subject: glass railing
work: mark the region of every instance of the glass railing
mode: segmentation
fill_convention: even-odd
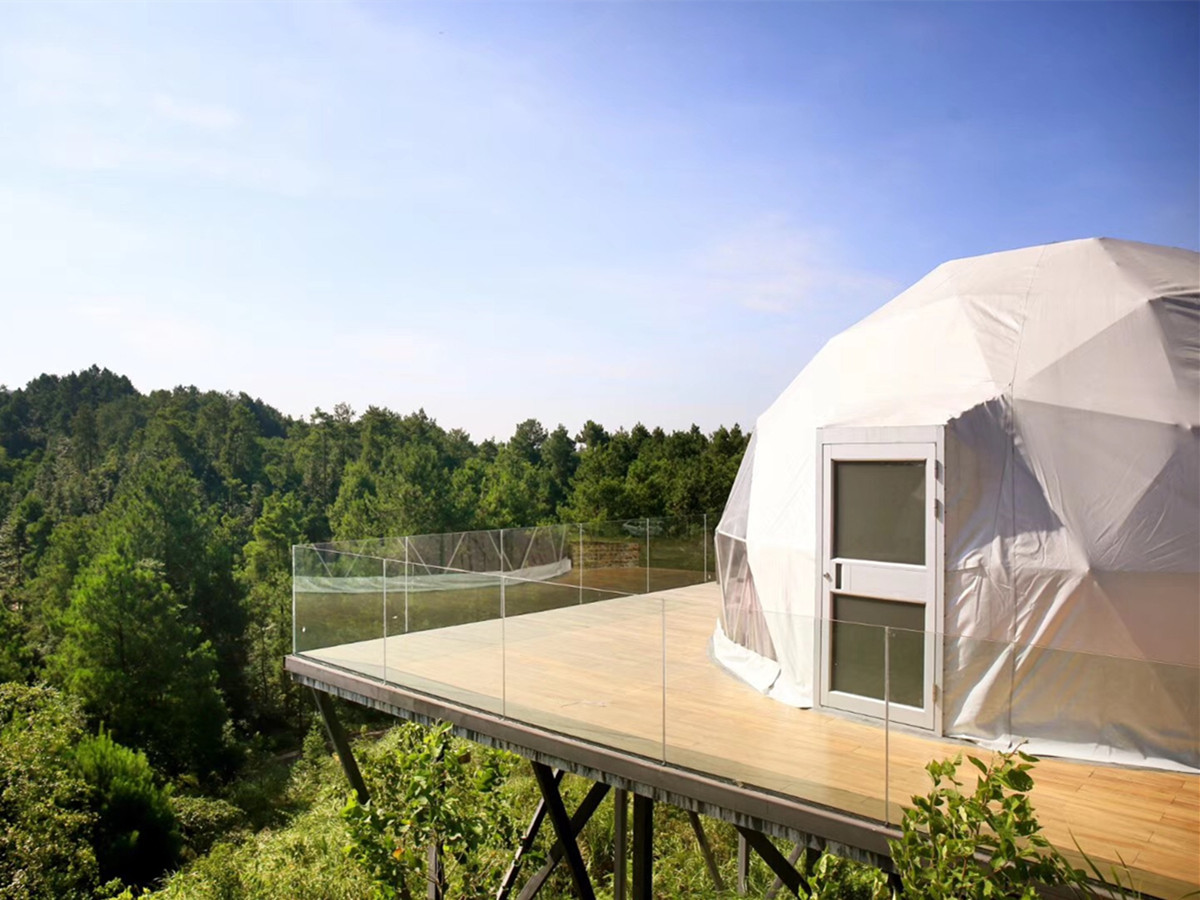
[[[1075,864],[1086,869],[1085,854],[1109,877],[1113,868],[1154,896],[1177,896],[1200,885],[1194,849],[1200,842],[1200,773],[1200,667],[879,626],[771,614],[773,631],[791,635],[774,646],[779,661],[724,656],[741,677],[735,679],[714,660],[714,608],[688,595],[666,593],[664,597],[665,671],[664,762],[898,826],[914,799],[931,791],[928,762],[963,756],[957,775],[965,794],[973,791],[981,774],[965,757],[991,762],[994,750],[1020,748],[1040,758],[1033,770],[1032,803],[1047,838]],[[803,708],[780,685],[804,681]],[[827,671],[815,671],[813,656],[834,661]],[[788,678],[789,654],[802,670]]]
[[[1033,804],[1051,841],[1078,861],[1080,849],[1104,867],[1124,865],[1144,884],[1186,885],[1198,828],[1195,803],[1200,783],[1200,667],[767,612],[775,662],[713,634],[722,615],[709,520],[698,517],[500,530],[294,548],[295,653],[365,675],[670,765],[897,825],[915,796],[930,791],[927,762],[960,754],[990,759],[991,750],[1021,745],[1043,757],[1034,770]],[[965,761],[958,771],[965,792],[974,789],[978,771]],[[813,659],[835,661],[818,672]]]
[[[710,518],[705,515],[376,539],[294,547],[294,652],[355,672],[654,759],[664,760],[664,605],[659,592],[716,580]]]

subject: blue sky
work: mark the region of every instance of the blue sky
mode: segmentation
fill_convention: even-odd
[[[43,372],[65,373],[96,363],[129,375],[142,391],[182,384],[252,393],[296,416],[340,402],[425,410],[446,426],[505,438],[526,417],[575,429],[589,416],[609,426],[750,424],[825,341],[949,258],[1099,234],[1194,248],[1200,239],[1200,6],[1193,3],[510,3],[366,4],[0,4],[0,382],[14,388]]]

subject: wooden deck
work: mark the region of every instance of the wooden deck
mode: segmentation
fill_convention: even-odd
[[[928,791],[925,762],[963,752],[988,755],[961,743],[934,739],[810,710],[796,710],[762,696],[708,659],[707,644],[718,615],[719,591],[714,583],[349,644],[306,652],[303,657],[590,742],[895,825],[909,796]],[[1174,898],[1200,887],[1200,776],[1042,758],[1035,770],[1034,804],[1049,839],[1075,859],[1075,843],[1104,868],[1124,865],[1140,889],[1155,896]],[[959,771],[970,784],[971,765]]]

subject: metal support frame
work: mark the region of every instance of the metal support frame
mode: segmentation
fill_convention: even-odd
[[[735,826],[746,842],[764,861],[777,877],[794,895],[799,896],[803,885],[801,876],[791,863],[784,857],[767,836],[761,832],[740,826]]]
[[[745,837],[739,831],[737,841],[737,855],[736,868],[737,872],[736,887],[738,894],[744,896],[748,893],[749,867],[749,849]]]
[[[615,789],[614,794],[614,862],[613,885],[613,900],[626,900],[628,868],[627,847],[627,815],[628,809],[627,792],[623,789]]]
[[[445,874],[442,856],[442,845],[440,841],[436,841],[428,847],[427,894],[427,900],[443,900],[445,887]]]
[[[539,803],[530,822],[525,831],[512,861],[502,880],[496,896],[497,900],[506,900],[515,885],[524,857],[532,849],[547,811],[546,801],[544,797]],[[557,770],[554,775],[555,784],[559,785],[564,774],[563,770]]]
[[[594,810],[595,806],[582,817],[576,829],[574,820],[568,817],[553,771],[548,765],[531,760],[531,765],[557,836],[558,844],[566,858],[576,890],[581,900],[594,900],[595,895],[575,837]],[[596,807],[608,790],[608,786],[596,784],[589,794],[589,799],[598,787],[602,789],[596,799]],[[582,803],[574,818],[579,818],[583,808]],[[546,865],[552,866],[552,861],[556,862],[552,854]],[[540,882],[533,893],[540,889]]]
[[[696,812],[688,810],[688,816],[710,876],[717,891],[722,892],[726,889],[714,857],[700,818]]]
[[[536,896],[565,854],[562,844],[557,841],[552,847],[545,864],[526,884],[518,896],[518,900],[529,900]],[[573,835],[578,835],[594,813],[608,792],[609,786],[602,783],[595,783],[589,791],[571,819],[571,828]]]
[[[368,792],[344,731],[337,717],[332,697],[328,693],[312,688],[312,693],[327,734],[337,753],[346,776],[357,797],[359,803],[367,803],[369,799]]]
[[[841,854],[888,869],[889,840],[901,838],[900,829],[840,810],[718,779],[713,775],[667,765],[527,723],[520,722],[400,685],[381,681],[302,656],[290,655],[285,660],[287,670],[299,684],[396,717],[424,724],[438,721],[450,723],[459,737],[524,756],[613,787],[651,794],[666,802],[793,841],[803,837],[816,838],[841,847]]]
[[[796,866],[803,854],[805,860],[804,867],[805,872],[810,871],[812,864],[812,851],[801,842],[797,843],[788,857],[788,863],[794,867]],[[764,900],[773,900],[777,896],[779,891],[783,886],[783,881],[777,876],[774,882],[765,895]]]
[[[635,793],[633,802],[632,893],[633,900],[653,900],[653,820],[654,802],[653,798]]]

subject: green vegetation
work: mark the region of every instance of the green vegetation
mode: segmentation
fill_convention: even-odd
[[[89,805],[96,815],[90,842],[96,855],[101,883],[116,879],[130,884],[147,885],[178,861],[180,845],[176,816],[170,802],[171,791],[158,783],[145,755],[118,744],[102,730],[98,736],[84,738],[75,750],[75,767],[89,788]]]
[[[502,754],[470,747],[452,738],[447,725],[425,729],[406,724],[393,730],[394,747],[375,757],[373,765],[368,768],[370,801],[361,805],[353,796],[342,813],[351,837],[348,853],[364,867],[380,900],[418,896],[429,883],[437,884],[445,896],[483,896],[494,893],[506,857],[516,843],[518,826],[510,804],[498,792],[515,761]],[[431,868],[425,847],[440,846],[444,865]]]
[[[0,388],[0,797],[0,897],[59,897],[118,894],[122,886],[148,885],[178,863],[243,880],[251,897],[269,893],[253,864],[231,875],[220,859],[253,841],[270,844],[313,809],[314,799],[293,789],[284,759],[300,746],[311,720],[310,703],[287,678],[281,663],[291,647],[290,547],[296,543],[527,525],[715,512],[725,501],[747,440],[739,428],[668,433],[639,426],[611,433],[591,421],[577,435],[527,419],[507,441],[473,441],[464,431],[444,429],[421,411],[405,415],[374,407],[359,416],[343,405],[294,420],[255,398],[184,388],[142,394],[123,376],[96,367],[66,376],[42,375],[21,389]],[[541,609],[558,586],[514,590],[510,602]],[[362,869],[341,854],[347,835],[339,818],[327,824],[338,866]],[[431,606],[412,610],[418,624],[448,614]],[[287,851],[322,860],[319,840]],[[352,721],[382,723],[366,711],[354,711]],[[304,896],[300,883],[278,895]],[[339,896],[332,888],[309,896]]]
[[[89,786],[74,766],[74,749],[86,736],[83,719],[76,705],[49,688],[32,688],[11,683],[0,685],[0,885],[10,897],[82,897],[99,881],[99,868],[90,838],[98,818],[89,805]]]
[[[1038,759],[1022,752],[1001,754],[989,765],[970,755],[967,760],[981,773],[973,793],[964,794],[956,772],[963,758],[930,762],[926,767],[934,785],[928,795],[913,797],[913,806],[905,811],[902,839],[891,844],[893,860],[906,894],[938,900],[983,900],[988,897],[1033,900],[1040,896],[1037,885],[1074,888],[1080,896],[1089,896],[1084,871],[1073,868],[1043,835],[1028,795],[1034,785],[1030,771]]]
[[[373,800],[348,803],[344,779],[313,725],[309,701],[287,678],[281,663],[291,647],[290,547],[299,543],[523,525],[714,513],[727,496],[747,441],[739,428],[667,433],[642,427],[611,433],[590,420],[577,436],[526,420],[506,442],[474,442],[460,430],[446,431],[422,412],[404,415],[373,407],[360,417],[344,406],[297,421],[250,397],[179,388],[142,395],[123,377],[96,368],[64,377],[44,375],[20,390],[0,389],[0,898],[130,898],[148,886],[166,898],[343,898],[420,896],[430,875],[425,847],[440,842],[449,896],[486,895],[508,863],[513,835],[537,804],[538,788],[520,760],[453,739],[446,730],[400,726],[356,745]],[[1030,757],[1000,757],[970,794],[954,778],[958,761],[930,764],[933,792],[915,801],[894,854],[907,897],[1027,897],[1031,878],[1081,888],[1080,876],[1041,837],[1028,800]],[[661,805],[656,812],[656,897],[720,897],[710,880],[684,812]],[[805,871],[808,897],[881,900],[892,892],[880,871],[824,855]],[[580,834],[582,853],[602,896],[612,885],[613,809],[609,798]],[[670,569],[695,572],[694,542],[668,531],[655,534],[657,588],[671,586]],[[410,611],[417,628],[477,615],[492,599],[486,591],[450,605],[421,597]],[[726,885],[735,884],[736,833],[729,825],[708,820],[706,829]],[[557,604],[557,593],[579,585],[547,583],[510,588],[510,608],[533,610]],[[365,710],[345,708],[342,718],[361,729],[395,724]],[[542,896],[571,897],[570,877],[560,865]],[[750,872],[752,893],[765,894],[774,876],[756,859]],[[577,806],[588,786],[570,775],[562,783],[569,805]],[[545,827],[528,865],[539,865],[550,851],[551,829]],[[339,620],[313,621],[314,628],[358,628],[350,607]],[[596,540],[639,540],[618,528]],[[621,588],[596,581],[584,590]]]
[[[351,799],[338,763],[314,732],[282,795],[298,810],[286,827],[233,835],[172,877],[154,899],[217,898],[224,900],[326,898],[424,896],[428,842],[435,833],[443,837],[447,897],[490,896],[511,858],[512,830],[530,816],[540,794],[526,762],[449,736],[444,728],[428,729],[401,724],[377,740],[359,740],[354,750],[373,797],[365,807]],[[655,897],[736,898],[733,890],[715,890],[684,812],[661,804],[655,810]],[[810,874],[814,897],[848,900],[883,900],[888,896],[882,872],[830,856],[819,859]],[[613,802],[606,798],[579,837],[581,851],[599,897],[612,896]],[[735,885],[737,836],[731,825],[705,818],[703,823],[726,886]],[[552,874],[541,896],[554,900],[574,897],[569,875],[562,864]],[[524,871],[528,873],[543,865],[553,842],[553,830],[546,822]],[[773,883],[773,874],[755,857],[750,872],[751,896],[762,896]],[[569,775],[560,785],[569,808],[578,805],[590,784]]]
[[[426,850],[436,836],[443,842],[447,896],[490,896],[508,863],[516,827],[529,817],[540,795],[525,761],[451,737],[445,726],[428,729],[404,723],[378,739],[357,741],[355,752],[373,798],[361,805],[349,793],[339,767],[314,730],[306,742],[305,754],[282,793],[299,811],[283,829],[262,831],[217,844],[212,853],[176,874],[158,897],[240,898],[376,896],[381,898],[422,897],[429,872]],[[982,774],[975,791],[965,795],[954,776],[961,759],[933,762],[927,767],[934,785],[926,796],[914,797],[892,850],[901,892],[894,891],[883,871],[825,853],[801,867],[804,900],[890,900],[899,896],[960,900],[1036,898],[1035,884],[1064,888],[1079,898],[1093,896],[1080,870],[1074,869],[1044,840],[1029,801],[1034,758],[1021,754],[1000,754],[988,764],[972,759]],[[733,898],[734,890],[717,891],[707,873],[685,812],[660,804],[655,810],[655,897]],[[612,896],[613,804],[607,798],[579,836],[580,849],[599,897]],[[725,822],[702,820],[725,886],[735,885],[737,832]],[[749,895],[762,897],[775,878],[758,857],[752,857]],[[574,896],[568,873],[559,865],[541,895],[555,900]],[[539,867],[548,856],[554,831],[545,823],[526,871]],[[568,775],[561,784],[569,808],[579,804],[589,783]]]

